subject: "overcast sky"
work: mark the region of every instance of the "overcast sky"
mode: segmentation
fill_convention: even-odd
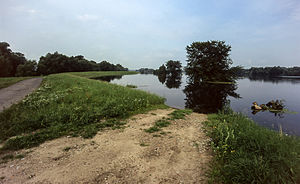
[[[8,42],[11,46],[12,50],[24,53],[27,58],[38,60],[40,56],[57,51],[67,55],[84,55],[87,59],[97,61],[106,60],[115,64],[119,63],[132,69],[143,67],[157,68],[163,63],[169,60],[180,60],[185,66],[186,62],[186,52],[185,47],[195,41],[223,40],[232,46],[231,56],[235,65],[252,66],[289,66],[300,65],[300,0],[0,0],[0,41]]]

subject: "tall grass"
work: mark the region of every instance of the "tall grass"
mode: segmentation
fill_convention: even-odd
[[[20,149],[35,146],[47,140],[53,139],[65,135],[81,135],[84,137],[92,137],[100,128],[119,126],[123,124],[119,119],[125,118],[130,115],[144,111],[164,104],[164,99],[155,95],[142,91],[94,80],[76,76],[72,74],[55,74],[45,77],[40,88],[35,92],[29,96],[20,103],[0,113],[0,140],[5,142],[4,149]]]
[[[209,115],[208,121],[205,123],[207,132],[212,139],[212,146],[215,156],[215,158],[211,172],[212,182],[231,183],[300,183],[300,138],[285,135],[259,126],[251,120],[240,114],[229,111]]]
[[[3,88],[7,87],[16,83],[23,80],[28,79],[33,77],[2,77],[4,78],[0,78],[0,89]]]

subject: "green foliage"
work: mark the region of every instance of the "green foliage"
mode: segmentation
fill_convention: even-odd
[[[171,122],[165,119],[161,119],[157,121],[156,121],[154,125],[154,126],[151,127],[147,129],[145,129],[145,132],[149,133],[153,133],[156,132],[161,131],[161,128],[169,126],[171,123]]]
[[[300,67],[291,67],[289,68],[285,67],[276,66],[272,67],[251,67],[251,68],[244,71],[244,76],[248,76],[251,78],[269,77],[286,76],[300,76]]]
[[[205,123],[208,134],[212,139],[212,146],[215,156],[214,164],[210,174],[214,182],[227,183],[300,183],[300,140],[296,137],[284,135],[259,126],[243,115],[229,111],[227,112],[221,112],[218,114],[213,114],[209,115],[209,120]]]
[[[193,111],[190,109],[179,109],[177,110],[176,110],[169,114],[171,119],[172,120],[181,119],[185,119],[185,116],[191,114]]]
[[[36,61],[29,61],[31,60],[27,61],[23,64],[18,65],[17,70],[15,75],[18,76],[36,76],[37,74],[36,70],[37,66],[37,65]]]
[[[5,141],[4,149],[11,149],[15,150],[35,146],[47,140],[53,139],[65,135],[71,135],[76,136],[80,135],[87,138],[91,137],[97,133],[97,131],[106,127],[120,128],[125,123],[118,120],[140,112],[160,106],[163,106],[164,100],[163,98],[138,90],[134,90],[124,87],[99,81],[87,79],[82,77],[75,76],[71,74],[57,74],[45,77],[40,88],[30,95],[20,103],[9,108],[0,113],[0,140]],[[85,72],[83,75],[89,76]],[[79,72],[77,75],[81,75]]]
[[[4,78],[0,78],[0,89],[3,88],[7,87],[23,80],[29,79],[33,77],[2,77]]]
[[[42,56],[39,61],[38,66],[38,73],[44,75],[66,72],[73,72],[94,71],[127,71],[128,69],[119,64],[115,65],[112,64],[106,61],[102,61],[101,63],[97,63],[94,61],[90,61],[86,60],[83,56],[79,55],[80,56],[73,56],[69,57],[65,55],[56,52],[52,54],[50,53],[49,52],[46,56]]]
[[[169,75],[173,75],[179,73],[183,72],[182,71],[182,66],[180,62],[181,61],[177,61],[169,60],[170,61],[166,62],[166,73]]]
[[[230,66],[232,62],[229,56],[231,50],[231,46],[226,45],[224,41],[208,41],[204,42],[194,42],[186,47],[187,53],[187,66],[185,69],[186,73],[189,77],[189,79],[195,83],[202,81],[233,81],[233,75],[231,69],[230,71]]]
[[[188,109],[185,109],[181,110],[176,110],[169,114],[170,118],[165,119],[165,118],[159,120],[155,122],[155,124],[151,127],[147,129],[145,129],[145,132],[149,133],[153,133],[156,132],[161,131],[163,127],[166,127],[170,125],[171,124],[170,120],[183,119],[184,119],[185,116],[192,113],[192,110]],[[162,135],[166,134],[164,133],[166,132],[161,132]]]
[[[16,52],[12,52],[10,48],[9,49],[10,45],[8,43],[4,42],[0,42],[0,77],[13,77],[16,75],[17,67],[20,65],[24,64],[26,61],[26,59],[22,53]]]

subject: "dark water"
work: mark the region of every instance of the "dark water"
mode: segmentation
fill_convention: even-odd
[[[291,111],[298,112],[300,111],[300,80],[291,78],[271,78],[267,79],[247,78],[237,80],[237,85],[215,84],[210,84],[192,85],[187,83],[187,76],[184,75],[171,78],[158,77],[154,75],[145,75],[140,74],[136,75],[127,75],[117,78],[106,80],[116,84],[124,85],[131,84],[138,86],[138,89],[144,90],[166,98],[166,104],[172,107],[179,108],[191,108],[198,112],[208,113],[217,111],[219,109],[226,103],[230,102],[230,106],[234,111],[241,112],[259,124],[278,131],[281,125],[283,131],[286,133],[300,136],[300,114],[289,113],[279,114],[270,113],[268,111],[252,114],[251,105],[255,101],[259,104],[266,103],[272,100],[284,100],[285,108]]]

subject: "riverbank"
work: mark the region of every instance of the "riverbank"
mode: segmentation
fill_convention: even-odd
[[[155,95],[142,91],[128,88],[100,81],[92,80],[80,76],[90,77],[91,76],[112,75],[123,75],[127,72],[91,72],[91,75],[86,71],[81,73],[69,73],[55,74],[44,77],[41,87],[18,104],[14,105],[0,113],[0,139],[3,144],[2,150],[16,150],[36,146],[46,141],[66,135],[87,137],[91,137],[95,135],[97,131],[106,127],[119,127],[123,125],[122,120],[132,115],[161,107],[166,107],[164,104],[164,99]],[[127,74],[133,74],[131,71]]]
[[[212,114],[208,115],[208,120],[205,125],[208,135],[212,140],[212,148],[214,152],[214,159],[210,173],[211,179],[213,183],[296,183],[300,183],[300,138],[287,135],[281,132],[277,132],[261,127],[243,115],[227,110],[227,112],[221,112],[217,114]]]
[[[203,114],[193,113],[182,116],[182,111],[168,108],[155,110],[145,113],[132,116],[121,129],[106,129],[98,132],[92,139],[85,139],[78,137],[72,137],[66,136],[46,142],[37,147],[18,151],[13,153],[14,156],[18,155],[18,158],[1,165],[0,170],[0,175],[4,183],[154,183],[163,183],[167,184],[180,183],[207,183],[207,173],[212,156],[209,145],[210,141],[203,131],[203,127],[202,122],[206,120],[206,115]],[[160,131],[149,133],[145,131],[164,119],[170,121],[170,125],[162,127]]]

